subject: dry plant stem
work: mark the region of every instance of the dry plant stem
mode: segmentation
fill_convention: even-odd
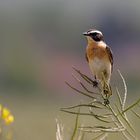
[[[106,134],[104,136],[99,139],[101,140],[106,140],[106,139],[108,135],[108,133],[104,133]]]
[[[90,98],[94,99],[96,98],[92,96],[87,94],[88,93],[85,93],[79,90],[74,87],[73,87],[67,82],[65,82],[68,86],[77,92],[86,96]]]
[[[109,108],[115,118],[117,120],[118,123],[114,123],[118,127],[119,124],[120,124],[120,126],[122,126],[125,129],[125,131],[121,131],[121,132],[125,138],[128,137],[127,140],[128,140],[129,137],[127,135],[125,132],[126,131],[134,139],[135,139],[135,136],[129,132],[124,125],[123,122],[119,119],[118,115],[115,113],[115,111],[112,109],[111,105],[108,105]],[[133,130],[133,132],[136,132]],[[118,124],[118,123],[120,123]],[[131,127],[132,128],[132,127]]]
[[[124,86],[124,90],[125,90],[122,104],[122,110],[124,110],[127,96],[127,88],[126,83],[123,76],[122,75],[119,69],[118,72],[122,79]]]
[[[59,123],[57,119],[56,120],[56,131],[57,129],[56,134],[56,140],[63,140],[63,126]]]
[[[112,133],[121,132],[125,130],[124,128],[113,128],[107,129],[103,129],[99,128],[101,129],[83,129],[84,132],[93,133],[105,132]]]
[[[123,138],[124,138],[127,140],[129,140],[136,139],[135,132],[135,131],[132,126],[125,113],[129,110],[130,110],[137,105],[139,105],[140,101],[140,99],[139,99],[131,105],[129,106],[125,109],[125,106],[127,94],[127,88],[126,83],[122,75],[118,69],[118,72],[123,82],[124,89],[124,94],[123,98],[122,98],[118,89],[119,88],[116,88],[118,101],[119,101],[119,108],[118,105],[114,106],[116,107],[115,110],[109,102],[108,103],[105,101],[108,101],[110,96],[112,92],[111,87],[108,86],[106,82],[104,76],[103,77],[103,81],[105,86],[101,87],[100,88],[99,83],[96,88],[98,92],[99,93],[95,93],[92,91],[88,90],[88,89],[74,74],[73,76],[83,89],[85,91],[82,91],[74,87],[67,82],[66,83],[68,86],[78,93],[88,97],[93,100],[93,101],[87,104],[81,104],[65,108],[62,108],[61,111],[72,114],[79,115],[77,116],[83,115],[92,116],[101,122],[112,124],[115,127],[104,127],[104,124],[103,126],[85,127],[79,129],[85,132],[91,132],[105,134],[113,133],[117,132],[122,134]],[[80,71],[73,67],[73,68],[87,83],[93,87],[94,87],[94,81],[84,74],[80,72]],[[78,112],[72,111],[69,109],[74,109],[79,108],[83,107],[88,109],[88,113],[82,112]],[[93,111],[97,110],[97,108],[99,112],[100,110],[104,109],[108,110],[109,113],[105,114],[100,114],[100,115]],[[132,111],[139,119],[140,117],[139,113],[138,115],[135,111]],[[104,90],[107,90],[108,95],[104,94]],[[99,100],[102,99],[104,100],[104,103]],[[110,121],[106,120],[108,119],[112,120]],[[127,129],[129,126],[130,130]]]
[[[116,86],[117,95],[121,109],[122,111],[122,101],[118,88]]]
[[[78,115],[77,113],[76,120],[74,130],[72,135],[71,140],[74,140],[75,136],[76,138],[76,134],[78,127],[78,120],[80,111],[80,107],[78,110]]]
[[[84,74],[81,73],[79,69],[78,71],[75,67],[72,68],[86,81],[90,84],[93,85],[94,81],[89,78],[89,77]]]
[[[80,130],[77,140],[84,140],[85,132],[81,131]]]
[[[105,132],[102,133],[96,137],[91,140],[98,140],[105,137],[103,136],[106,136],[107,138],[108,134],[109,133],[103,133]]]
[[[88,90],[84,84],[73,74],[71,75],[79,82],[83,89],[89,93],[99,95],[99,94]]]
[[[140,101],[140,97],[138,100],[128,107],[122,112],[122,114],[126,112],[134,107],[139,104]]]
[[[60,108],[63,109],[71,109],[79,107],[89,107],[94,108],[103,109],[100,107],[95,105],[89,104],[78,104],[80,105],[70,106],[72,107]]]
[[[112,113],[115,118],[119,124],[121,124],[122,127],[125,128],[122,123],[120,119],[118,118],[116,113],[115,112],[112,108],[111,105],[107,105],[109,109]],[[113,121],[114,121],[114,120],[113,119]]]
[[[115,121],[113,116],[112,115],[112,120],[113,120],[115,125],[118,127],[120,127],[120,125],[124,127],[124,129],[126,129],[123,125],[123,124],[119,119],[114,111],[110,105],[109,109],[110,108],[115,117],[116,120],[117,118],[118,122]],[[121,133],[127,140],[129,140],[129,138],[125,133],[123,130]],[[119,121],[119,125],[118,123]]]
[[[119,114],[120,116],[121,114],[122,119],[126,122],[130,129],[135,133],[135,131],[132,126],[128,119],[126,119],[126,118],[121,112],[117,106],[118,105],[115,105]],[[117,114],[117,116],[118,116],[118,115]]]
[[[125,80],[120,71],[119,69],[118,72],[123,82],[124,90],[124,95],[121,105],[121,111],[124,111],[126,101],[127,97],[127,86]],[[124,115],[127,121],[128,121],[128,119],[126,113],[124,113]],[[118,93],[119,93],[119,92],[118,91]]]
[[[125,91],[124,94],[123,100],[122,100],[118,89],[116,87],[117,94],[119,101],[121,109],[121,111],[119,109],[117,105],[116,106],[117,109],[119,113],[119,116],[120,114],[123,119],[134,133],[135,135],[135,131],[132,126],[129,120],[128,119],[126,114],[124,113],[122,113],[124,110],[125,105],[127,96],[127,88],[125,80],[120,71],[118,69],[118,72],[123,82],[124,90]],[[135,139],[135,136],[132,134],[127,130],[126,130],[129,135]]]
[[[94,81],[84,74],[79,71],[81,70],[79,70],[74,67],[73,68],[84,80],[88,83],[92,85],[93,88],[94,86],[94,82],[96,81]],[[100,94],[101,94],[103,99],[105,99],[103,95],[102,90],[99,86],[95,87],[98,89]],[[94,94],[96,94],[95,92]]]
[[[140,115],[133,110],[132,111],[135,115],[136,116],[140,119]]]
[[[92,113],[79,113],[72,111],[65,110],[61,109],[61,111],[68,113],[77,115],[77,114],[81,115],[92,116],[96,118],[98,120],[102,122],[108,123],[112,123],[109,121],[107,121],[102,118],[106,118],[106,116],[94,114]]]

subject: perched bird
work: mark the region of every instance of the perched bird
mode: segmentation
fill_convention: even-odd
[[[86,58],[89,64],[90,69],[96,80],[96,81],[98,80],[101,84],[103,88],[103,90],[110,90],[110,80],[112,72],[113,66],[113,57],[111,49],[110,49],[104,41],[104,38],[102,32],[95,29],[91,29],[86,32],[82,33],[87,37],[88,44],[86,50]]]

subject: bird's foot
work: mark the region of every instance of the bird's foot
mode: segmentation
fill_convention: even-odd
[[[105,101],[104,102],[105,106],[110,104],[110,102],[108,98],[107,98],[103,100]]]
[[[106,85],[105,87],[104,85],[103,92],[105,96],[104,101],[105,106],[106,105],[110,104],[109,99],[112,94],[112,91],[111,86],[106,84]]]
[[[98,87],[98,83],[95,79],[92,83],[93,87]]]

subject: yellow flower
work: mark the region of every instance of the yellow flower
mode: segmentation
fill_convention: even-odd
[[[10,124],[14,122],[14,116],[10,114],[7,118],[4,119],[6,124]]]
[[[2,113],[1,111],[2,115],[1,113],[2,118],[5,122],[7,124],[12,124],[10,123],[14,122],[14,116],[9,112],[11,111],[6,108],[2,108]]]
[[[3,108],[2,111],[2,118],[5,119],[10,115],[10,111],[6,108]]]

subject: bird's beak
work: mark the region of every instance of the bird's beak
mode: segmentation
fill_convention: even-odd
[[[86,32],[83,33],[84,36],[88,36],[89,34]]]

